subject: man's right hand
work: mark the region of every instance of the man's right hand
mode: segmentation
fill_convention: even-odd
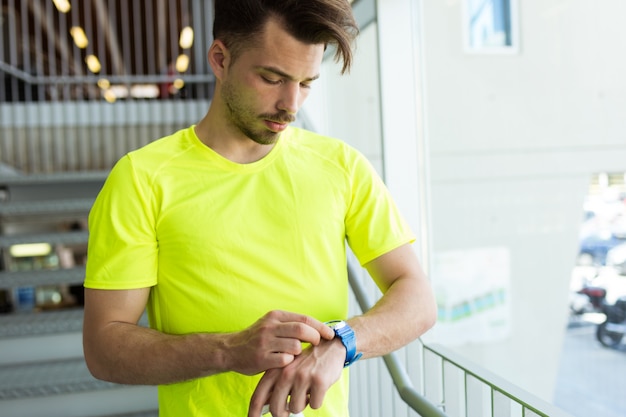
[[[290,364],[302,351],[302,343],[318,345],[322,339],[333,339],[334,332],[323,323],[305,315],[281,311],[272,311],[261,318],[248,328],[235,333],[210,333],[170,334],[136,325],[144,310],[150,294],[150,287],[130,290],[99,290],[86,288],[83,334],[85,357],[89,369],[96,378],[122,384],[161,385],[199,378],[230,371],[251,375]]]
[[[300,314],[276,310],[266,314],[247,329],[233,334],[226,340],[229,369],[247,375],[254,375],[272,368],[281,368],[291,363],[302,351],[302,343],[309,343],[313,345],[318,345],[322,339],[331,340],[334,336],[334,332],[325,324],[311,317]]]

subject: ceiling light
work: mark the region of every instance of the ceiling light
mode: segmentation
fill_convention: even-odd
[[[117,99],[117,98],[115,94],[111,89],[106,89],[108,90],[104,90],[103,95],[104,99],[108,102],[110,103],[114,103]]]
[[[74,26],[70,28],[70,33],[77,47],[83,49],[87,47],[89,43],[84,31],[81,27],[77,26]]]
[[[189,63],[189,58],[186,54],[183,54],[179,55],[176,61],[176,69],[179,73],[183,73],[188,69]]]
[[[111,85],[109,80],[105,78],[100,78],[97,83],[98,87],[104,90],[108,89],[110,86]]]
[[[70,9],[71,8],[70,4],[68,0],[53,0],[53,2],[58,11],[62,13],[67,13]]]
[[[176,90],[180,90],[183,88],[185,84],[184,80],[177,78],[173,83],[174,88],[178,89]]]
[[[12,245],[9,250],[11,256],[16,257],[28,257],[45,256],[50,254],[52,249],[51,245],[48,243],[34,243],[30,244],[20,244]]]
[[[181,48],[186,49],[191,47],[193,43],[194,35],[193,29],[189,26],[187,26],[181,31],[180,35],[179,44]]]
[[[117,99],[126,98],[129,96],[129,88],[125,85],[117,84],[119,85],[112,85],[109,89],[108,91],[110,91],[114,94]]]
[[[100,72],[101,69],[101,65],[99,59],[94,55],[88,55],[85,59],[85,61],[89,69],[92,73],[96,73]]]
[[[130,95],[134,98],[156,98],[160,95],[159,87],[155,84],[138,84],[132,86],[130,90]]]

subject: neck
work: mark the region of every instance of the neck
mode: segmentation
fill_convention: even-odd
[[[257,143],[246,136],[240,131],[234,127],[225,123],[226,118],[216,114],[212,105],[205,117],[195,126],[195,133],[201,142],[225,158],[233,162],[241,164],[246,164],[258,161],[267,155],[273,148],[275,144],[264,145]]]

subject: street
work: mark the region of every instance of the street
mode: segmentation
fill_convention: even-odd
[[[626,347],[618,350],[604,347],[595,338],[596,322],[600,319],[600,315],[587,315],[587,319],[582,318],[578,321],[572,321],[568,327],[563,348],[554,399],[554,404],[576,417],[626,417]]]

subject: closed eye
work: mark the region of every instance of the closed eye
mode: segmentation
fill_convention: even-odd
[[[262,79],[267,83],[271,85],[277,85],[281,83],[283,81],[279,79],[278,80],[269,78],[265,76],[261,76]]]
[[[305,79],[298,79],[288,74],[277,68],[264,66],[258,66],[257,69],[259,75],[264,82],[270,85],[278,85],[282,84],[286,82],[299,82],[300,88],[310,89],[312,82],[319,78],[319,74],[310,77]]]

